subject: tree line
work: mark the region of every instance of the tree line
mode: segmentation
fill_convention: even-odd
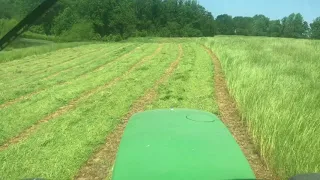
[[[216,20],[217,26],[217,34],[232,35],[258,36],[280,37],[297,38],[309,38],[320,39],[320,17],[316,18],[310,25],[304,20],[303,16],[299,13],[293,13],[288,16],[283,18],[280,20],[271,20],[267,17],[263,15],[256,15],[252,17],[245,17],[239,16],[233,17],[229,15],[225,14],[217,16]]]
[[[280,20],[271,20],[267,17],[263,15],[257,15],[253,17],[245,17],[239,16],[235,17],[225,14],[217,16],[216,18],[195,0],[79,0],[75,1],[71,0],[60,0],[57,4],[38,20],[30,30],[32,33],[51,35],[63,38],[67,40],[98,40],[115,41],[125,39],[129,37],[143,37],[148,36],[171,37],[192,37],[213,36],[217,34],[230,35],[261,36],[304,38],[315,38],[320,39],[320,17],[316,18],[313,23],[309,24],[305,22],[301,14],[292,14]],[[0,35],[1,35],[41,3],[44,0],[0,0]]]

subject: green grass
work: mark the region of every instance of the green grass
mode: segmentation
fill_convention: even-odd
[[[2,163],[0,174],[11,179],[27,177],[45,177],[51,179],[69,179],[73,177],[81,166],[90,156],[96,147],[104,143],[105,137],[108,133],[122,118],[129,110],[133,101],[141,96],[147,89],[152,87],[154,83],[164,72],[164,71],[177,56],[178,48],[177,44],[165,44],[163,51],[168,53],[160,53],[150,60],[130,73],[112,87],[104,89],[93,95],[90,99],[86,99],[78,104],[76,109],[41,126],[38,131],[25,141],[10,148],[0,153],[0,160]],[[144,53],[150,55],[157,44],[149,46],[146,50],[140,50]],[[131,56],[142,56],[139,52]],[[118,64],[118,68],[125,68],[122,64]],[[132,63],[129,59],[125,64]],[[103,74],[101,78],[107,78]]]
[[[236,101],[243,118],[247,123],[257,148],[266,161],[281,177],[285,178],[299,173],[320,171],[319,162],[320,141],[318,137],[320,133],[320,80],[320,61],[320,41],[268,38],[218,36],[214,38],[173,38],[159,38],[133,39],[120,43],[105,43],[87,44],[77,43],[55,44],[14,50],[0,53],[0,105],[17,98],[39,92],[27,98],[0,109],[0,145],[46,117],[71,103],[75,107],[42,124],[24,140],[0,152],[0,176],[6,179],[16,179],[30,177],[42,177],[52,179],[71,179],[99,146],[105,143],[105,138],[126,115],[135,101],[144,95],[164,73],[171,63],[177,59],[179,52],[179,43],[182,43],[183,55],[177,67],[168,80],[158,87],[156,99],[145,109],[166,108],[194,108],[218,114],[213,78],[214,70],[211,58],[199,43],[203,43],[214,50],[220,59],[225,73],[229,89]],[[162,51],[151,59],[136,67],[137,63],[155,52],[160,43],[165,43]],[[104,86],[116,78],[121,78],[109,87]],[[133,65],[135,69],[126,74]],[[88,97],[88,92],[94,92]]]
[[[195,43],[187,43],[183,46],[184,51],[184,55],[180,62],[180,63],[176,70],[170,78],[167,83],[160,86],[158,92],[158,98],[153,104],[148,107],[148,109],[166,108],[188,108],[202,110],[214,113],[218,113],[218,108],[214,96],[213,68],[211,57],[207,53],[202,47]]]
[[[84,93],[97,87],[102,85],[116,77],[119,76],[135,63],[148,53],[152,53],[156,47],[156,44],[146,49],[145,45],[139,50],[135,56],[128,59],[123,58],[107,66],[102,70],[89,73],[85,76],[72,79],[67,83],[51,86],[35,95],[30,99],[17,103],[5,108],[0,111],[0,116],[5,117],[5,121],[0,121],[0,144],[9,138],[15,136],[24,129],[47,116],[49,114],[55,111],[60,107],[67,105],[71,100],[80,96]],[[96,63],[108,61],[117,58],[112,56],[102,59],[98,59]],[[73,73],[67,75],[62,77],[57,77],[48,82],[55,82],[62,78],[68,78],[68,75],[73,77]],[[5,92],[2,94],[10,94],[11,90],[9,92]]]
[[[231,93],[237,102],[239,108],[244,119],[247,123],[256,145],[262,156],[271,168],[276,171],[280,177],[285,178],[301,173],[320,172],[320,155],[319,151],[320,147],[320,89],[320,63],[319,59],[320,55],[320,41],[303,40],[272,38],[244,37],[232,37],[223,36],[219,37],[206,39],[206,45],[212,48],[220,59],[226,76],[228,86]]]
[[[55,42],[44,40],[29,39],[23,38],[18,38],[16,39],[7,46],[4,50],[4,51],[8,51],[20,48],[23,48],[37,46],[41,46],[53,44]]]
[[[53,43],[46,45],[29,47],[23,48],[15,49],[8,51],[0,51],[0,63],[3,63],[26,57],[27,56],[33,56],[34,59],[37,55],[45,54],[50,52],[55,51],[59,49],[69,48],[79,46],[89,44],[88,42],[75,42],[73,43]]]
[[[0,102],[4,103],[5,102],[40,89],[46,88],[58,84],[64,83],[81,75],[88,73],[94,69],[114,59],[119,55],[121,55],[135,48],[133,44],[117,44],[113,45],[95,45],[92,47],[83,46],[75,49],[83,54],[76,54],[70,58],[66,52],[60,59],[55,60],[57,53],[60,57],[61,53],[57,52],[51,56],[47,56],[45,60],[33,60],[24,66],[20,65],[4,68],[6,71],[1,78],[4,85],[0,88],[1,90],[10,89],[10,91],[4,94],[0,95]],[[85,53],[89,48],[93,49],[93,53]],[[71,61],[65,61],[71,58]],[[37,61],[42,62],[39,65]]]

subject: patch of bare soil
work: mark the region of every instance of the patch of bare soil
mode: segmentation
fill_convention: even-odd
[[[244,154],[249,162],[249,163],[255,174],[257,179],[261,179],[272,180],[278,179],[271,170],[266,167],[264,163],[256,152],[257,152],[253,144],[253,142],[245,124],[241,119],[239,112],[237,109],[236,102],[229,93],[223,71],[219,60],[216,56],[211,50],[206,47],[204,47],[210,55],[212,59],[214,65],[214,69],[215,77],[214,75],[215,90],[215,94],[219,109],[220,115],[219,115],[221,119],[228,128],[239,145]]]
[[[87,99],[94,94],[115,84],[120,80],[127,76],[130,73],[136,68],[140,66],[148,60],[152,59],[156,54],[160,53],[161,49],[162,49],[163,45],[160,45],[152,55],[147,56],[132,66],[131,66],[129,70],[122,75],[113,79],[113,80],[101,86],[96,87],[90,90],[83,93],[77,98],[73,99],[66,105],[61,107],[57,110],[39,121],[32,126],[28,128],[15,137],[14,137],[10,139],[2,145],[0,147],[0,151],[2,151],[6,149],[10,146],[18,143],[26,139],[38,129],[40,125],[60,116],[68,112],[73,109],[75,109],[77,104],[85,99]]]
[[[75,179],[80,180],[102,180],[107,178],[107,177],[111,178],[112,170],[113,165],[115,161],[116,155],[120,142],[122,135],[130,117],[136,113],[144,110],[146,106],[154,101],[157,96],[157,90],[160,85],[167,81],[177,67],[180,61],[183,56],[183,50],[181,45],[179,45],[179,55],[177,58],[170,66],[161,77],[161,78],[157,80],[152,88],[146,91],[144,95],[136,101],[133,104],[130,110],[122,119],[118,126],[107,136],[105,144],[97,150],[80,170],[77,175]]]

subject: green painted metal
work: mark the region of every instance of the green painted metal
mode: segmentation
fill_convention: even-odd
[[[126,128],[120,144],[113,173],[113,180],[191,180],[199,179],[203,180],[236,179],[256,179],[252,171],[249,164],[235,140],[224,124],[214,115],[210,113],[195,110],[185,109],[175,109],[173,110],[156,110],[139,113],[133,116],[130,120]]]

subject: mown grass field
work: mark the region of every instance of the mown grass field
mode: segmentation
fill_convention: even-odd
[[[154,108],[187,107],[205,110],[215,113],[217,112],[217,106],[214,100],[213,75],[213,68],[211,58],[199,44],[174,42],[152,43],[128,42],[129,43],[94,44],[71,48],[66,48],[39,55],[29,56],[0,64],[1,74],[1,97],[0,146],[1,177],[12,179],[31,177],[43,177],[51,179],[69,179],[75,176],[80,169],[98,147],[104,143],[106,137],[126,115],[134,102],[142,96],[165,74],[170,65],[178,59],[179,63],[168,77],[165,83],[161,83],[156,90],[158,95],[154,101],[150,102],[148,108]],[[201,86],[201,90],[197,89]]]
[[[56,44],[0,52],[0,178],[13,179],[36,177],[52,179],[71,179],[77,176],[78,172],[94,154],[97,149],[105,144],[106,139],[118,125],[122,123],[132,111],[162,108],[192,108],[219,114],[214,85],[214,66],[210,56],[202,44],[204,44],[215,52],[220,59],[230,93],[235,99],[243,119],[247,124],[257,149],[270,168],[283,178],[299,173],[320,171],[320,137],[320,120],[320,72],[320,41],[242,37],[221,37],[194,39],[162,39],[156,38],[132,40],[120,43],[76,43]],[[142,107],[138,108],[140,100],[145,101]]]
[[[320,172],[320,70],[320,41],[272,38],[244,37],[222,37],[208,38],[205,41],[207,46],[211,47],[220,59],[224,70],[229,90],[235,99],[244,121],[246,121],[255,143],[261,155],[268,165],[276,171],[280,177],[286,178],[294,175],[298,173],[305,173]]]

